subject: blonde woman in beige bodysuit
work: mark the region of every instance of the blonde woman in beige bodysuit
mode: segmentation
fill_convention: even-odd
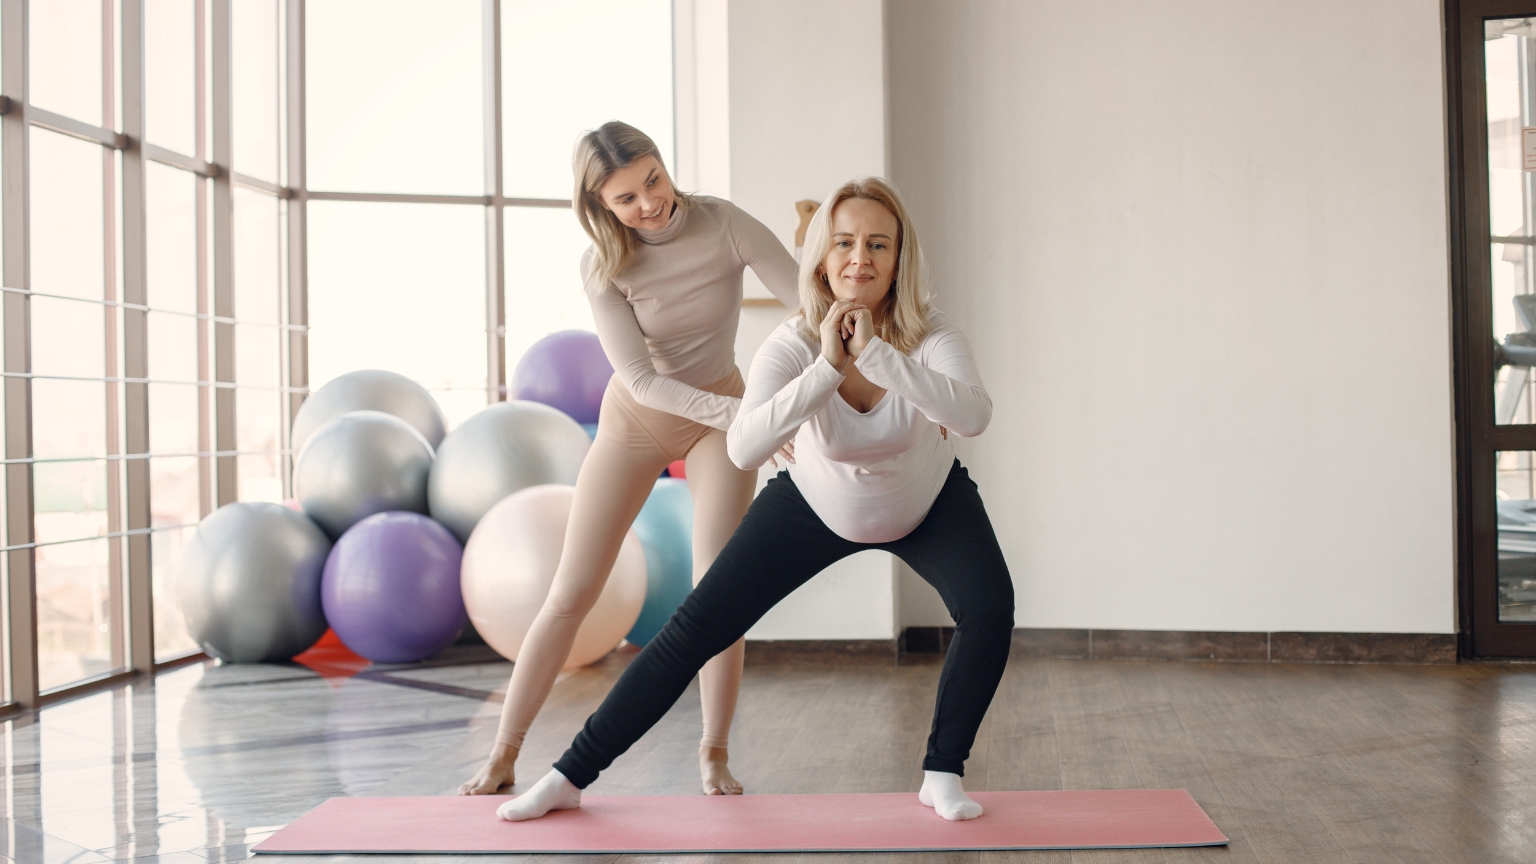
[[[460,794],[492,794],[514,783],[514,763],[526,733],[571,650],[578,627],[599,596],[625,536],[661,472],[672,461],[683,459],[694,504],[693,573],[699,579],[735,530],[751,501],[756,473],[735,467],[726,453],[726,433],[738,411],[745,384],[733,357],[745,268],[750,266],[771,292],[791,309],[798,308],[795,261],[769,229],[727,201],[675,191],[653,141],[629,125],[612,121],[579,139],[574,158],[576,215],[594,243],[580,262],[598,334],[615,373],[603,398],[596,437],[580,471],[561,558],[550,593],[523,642],[505,698],[496,743],[486,764],[459,789]],[[709,661],[700,674],[704,727],[700,750],[701,783],[706,794],[741,794],[742,788],[728,770],[728,736],[740,683],[744,644],[740,641]]]

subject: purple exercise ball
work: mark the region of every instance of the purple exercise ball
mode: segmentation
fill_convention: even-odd
[[[581,330],[566,330],[550,334],[532,345],[519,361],[512,376],[512,398],[537,402],[556,408],[583,424],[596,423],[605,388],[613,372],[595,333]]]
[[[321,601],[331,628],[348,648],[371,661],[383,663],[413,662],[429,657],[451,644],[469,620],[460,589],[461,546],[451,532],[426,516],[411,512],[393,511],[374,514],[356,523],[337,540],[326,561],[321,582]]]

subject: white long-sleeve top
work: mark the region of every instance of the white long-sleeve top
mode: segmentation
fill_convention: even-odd
[[[743,271],[749,265],[775,297],[792,310],[798,306],[795,260],[768,228],[728,201],[698,194],[690,208],[677,207],[664,229],[638,232],[641,240],[624,272],[589,300],[600,342],[616,375],[640,404],[723,430],[729,427],[741,400],[699,389],[731,375],[736,366],[734,347],[743,293]],[[590,270],[592,249],[582,257],[583,279]]]
[[[833,532],[848,540],[865,543],[887,542],[905,536],[921,523],[945,483],[954,459],[953,443],[941,433],[940,426],[963,438],[979,435],[990,422],[992,404],[980,377],[970,344],[961,331],[935,310],[930,314],[930,333],[907,355],[876,337],[854,362],[862,375],[888,392],[868,413],[860,414],[836,393],[845,377],[820,354],[820,346],[802,333],[798,318],[783,323],[770,335],[753,360],[741,408],[727,435],[728,455],[739,468],[759,467],[788,440],[795,438],[795,460],[789,474],[812,509]]]

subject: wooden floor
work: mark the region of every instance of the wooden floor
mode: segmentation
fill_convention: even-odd
[[[1536,862],[1536,666],[1368,666],[1013,659],[983,729],[965,776],[969,789],[1187,788],[1232,841],[1230,848],[1027,853],[679,856],[668,861],[1286,862]],[[471,773],[491,744],[506,663],[386,671],[374,677],[322,682],[297,667],[207,667],[132,694],[130,701],[160,699],[159,778],[169,778],[168,764],[182,765],[226,845],[192,850],[185,863],[242,859],[261,836],[332,794],[446,794]],[[732,766],[751,794],[916,790],[938,669],[933,661],[905,665],[750,665],[732,735]],[[697,791],[698,696],[690,692],[657,728],[589,789],[592,794],[687,794]],[[520,787],[544,773],[629,659],[619,655],[563,678],[530,735],[520,765]],[[116,859],[172,849],[163,812],[158,835],[118,835]],[[285,858],[272,862],[440,862],[442,857]],[[662,860],[652,856],[532,857],[515,859],[557,862]],[[39,806],[40,831],[78,823]],[[321,734],[294,734],[306,711],[321,714]],[[69,734],[91,738],[85,719],[68,719]],[[178,797],[161,779],[160,810]],[[44,749],[39,771],[46,792],[51,763]],[[141,742],[127,771],[149,760]]]

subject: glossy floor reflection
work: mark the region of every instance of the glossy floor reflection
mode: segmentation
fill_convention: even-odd
[[[453,694],[388,682],[394,668],[319,672],[300,665],[228,666],[207,662],[163,673],[155,678],[65,703],[4,723],[6,843],[0,854],[19,862],[99,862],[118,859],[173,862],[244,860],[249,847],[329,796],[368,794],[395,775],[463,742],[468,726],[496,716],[500,697],[490,692],[505,682],[511,665],[497,660],[441,669],[413,670],[435,681],[468,680],[485,689]]]
[[[1453,667],[1292,665],[1049,660],[1014,657],[967,769],[969,789],[1187,788],[1233,841],[1229,849],[1069,853],[977,853],[948,857],[968,861],[1481,861],[1536,861],[1536,667],[1471,664]],[[488,750],[510,664],[463,650],[437,664],[374,668],[361,663],[265,666],[194,665],[3,723],[4,803],[0,858],[29,864],[121,860],[198,864],[246,859],[252,845],[330,796],[450,794]],[[909,665],[750,665],[732,738],[732,765],[752,793],[916,791],[938,665],[918,661]],[[698,700],[692,692],[592,789],[595,794],[689,794],[697,791]],[[561,678],[525,746],[521,782],[537,780],[633,655],[623,652]],[[914,861],[923,857],[877,854],[848,856],[687,856],[687,860]],[[437,857],[283,858],[272,863],[440,861]]]

